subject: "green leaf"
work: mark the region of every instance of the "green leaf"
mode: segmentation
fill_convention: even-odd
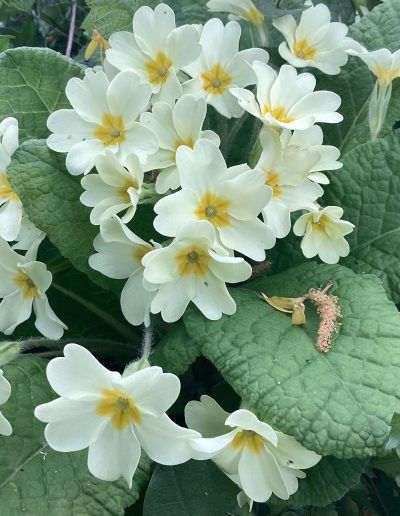
[[[13,156],[12,161],[7,170],[7,174],[14,190],[21,198],[25,209],[31,219],[41,230],[45,232],[50,240],[69,261],[79,270],[83,272],[93,281],[106,289],[117,288],[118,283],[91,269],[88,263],[89,256],[94,253],[93,240],[98,232],[98,228],[90,223],[89,215],[91,210],[80,203],[79,198],[83,190],[78,179],[70,175],[65,169],[65,156],[50,150],[44,140],[30,140],[23,143]]]
[[[45,373],[46,361],[42,359],[26,356],[4,367],[4,374],[12,386],[12,393],[9,401],[2,407],[2,411],[12,424],[14,434],[10,437],[0,437],[0,505],[2,514],[13,515],[25,513],[34,516],[56,515],[115,516],[123,516],[125,508],[137,500],[139,491],[149,476],[149,462],[146,457],[142,460],[134,478],[133,487],[130,491],[124,481],[112,482],[101,481],[89,474],[87,467],[87,451],[72,453],[63,453],[55,452],[47,446],[43,436],[44,425],[34,418],[33,412],[36,405],[52,400],[53,395],[47,382]]]
[[[182,323],[176,323],[158,343],[154,351],[151,356],[151,364],[157,365],[161,367],[166,371],[179,375],[183,375],[201,353],[201,347],[199,343],[190,337]]]
[[[288,501],[283,501],[274,496],[270,501],[274,504],[295,508],[312,505],[311,506],[323,507],[342,498],[348,491],[358,483],[361,475],[365,470],[369,461],[365,459],[356,459],[344,460],[331,457],[325,457],[315,466],[305,471],[307,477],[303,480],[299,480],[299,488],[297,492],[290,497]]]
[[[342,314],[339,333],[334,337],[331,351],[325,354],[317,351],[315,345],[319,320],[314,308],[307,303],[307,322],[304,327],[292,326],[290,316],[274,309],[258,297],[254,291],[235,289],[231,293],[237,302],[237,314],[217,321],[208,321],[195,309],[188,310],[184,320],[189,336],[202,343],[202,352],[219,370],[248,406],[253,407],[262,419],[281,431],[294,436],[306,447],[324,455],[333,455],[339,458],[361,458],[374,455],[383,449],[389,435],[392,415],[400,407],[400,318],[396,308],[387,298],[380,281],[372,275],[357,275],[345,267],[321,265],[310,263],[269,278],[260,278],[249,284],[252,289],[264,292],[271,296],[297,297],[307,292],[309,288],[324,286],[332,279],[334,286],[332,292],[339,297]]]
[[[157,466],[154,471],[145,498],[143,516],[221,516],[232,514],[231,510],[236,506],[236,495],[241,490],[210,461],[191,461],[175,467]]]
[[[400,152],[400,133],[383,139],[358,146],[344,156],[344,169],[331,175],[331,182],[324,196],[324,205],[340,205],[344,210],[344,218],[355,224],[354,232],[348,236],[351,252],[341,263],[360,273],[373,273],[381,278],[388,294],[395,302],[400,302],[400,172],[399,168]]]
[[[398,453],[393,449],[389,454],[384,457],[375,458],[371,463],[371,467],[383,471],[387,475],[395,480],[399,483],[400,477],[400,458]]]
[[[10,49],[0,56],[0,119],[9,116],[13,116],[17,118],[20,124],[20,141],[32,138],[46,138],[49,133],[46,124],[49,114],[58,109],[71,107],[64,93],[66,84],[70,78],[81,75],[82,67],[58,53],[46,48],[24,48]]]
[[[342,70],[338,76],[329,76],[318,73],[318,84],[317,89],[326,89],[338,93],[342,99],[342,104],[340,110],[344,117],[344,121],[339,124],[331,124],[324,127],[325,142],[339,147],[342,152],[347,151],[359,144],[369,141],[368,111],[369,99],[375,81],[375,77],[361,60],[355,57],[350,57],[349,62]],[[400,47],[400,34],[398,30],[400,19],[400,0],[387,0],[358,22],[350,27],[349,35],[370,50],[382,48],[387,48],[393,52]],[[395,81],[387,118],[381,135],[391,134],[394,123],[400,119],[400,81]]]

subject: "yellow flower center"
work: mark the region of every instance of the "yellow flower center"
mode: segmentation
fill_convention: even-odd
[[[96,414],[100,416],[106,416],[111,417],[113,427],[120,431],[126,428],[131,421],[137,424],[141,422],[142,418],[141,414],[133,399],[124,393],[120,391],[112,389],[103,389],[101,401],[96,405]]]
[[[311,218],[312,230],[314,231],[321,232],[325,232],[326,230],[325,226],[326,226],[327,223],[329,223],[329,217],[325,215],[322,215],[319,220],[318,222],[315,222],[312,215],[311,214]]]
[[[384,85],[389,85],[392,81],[398,77],[400,77],[400,68],[395,68],[387,70],[380,66],[378,64],[375,68],[375,72],[374,72],[377,77],[379,82]]]
[[[136,251],[133,254],[134,259],[139,263],[141,263],[142,259],[146,254],[152,250],[153,249],[149,246],[144,245],[140,245]]]
[[[175,145],[175,150],[171,155],[171,161],[175,163],[176,163],[176,153],[178,148],[183,145],[193,148],[194,144],[192,137],[190,137],[185,140],[176,140]]]
[[[132,179],[126,181],[125,185],[123,187],[119,188],[118,192],[119,196],[124,203],[129,204],[131,203],[131,199],[129,193],[128,194],[128,189],[132,187],[138,191],[139,187],[137,180],[136,180],[132,178]]]
[[[0,174],[0,197],[4,197],[8,199],[13,201],[17,201],[20,199],[18,195],[13,191],[10,183],[7,177],[6,173],[2,172]]]
[[[264,439],[260,435],[253,431],[249,430],[242,430],[236,434],[230,446],[236,449],[247,447],[252,453],[258,454],[263,450]]]
[[[203,87],[206,92],[212,94],[218,95],[222,95],[232,82],[232,76],[225,72],[220,64],[216,64],[208,71],[202,73],[201,76],[203,83]]]
[[[282,106],[272,109],[269,105],[266,104],[262,107],[261,112],[262,116],[264,116],[268,113],[270,113],[274,119],[275,119],[283,123],[289,123],[295,120],[294,118],[288,116],[287,113],[286,109]]]
[[[305,37],[297,42],[293,45],[293,52],[299,59],[312,60],[317,52],[317,48],[310,46],[308,41]]]
[[[93,133],[95,138],[101,140],[105,147],[121,143],[126,140],[126,134],[123,116],[121,115],[115,116],[109,113],[104,113],[102,117],[102,125],[97,127]]]
[[[158,51],[154,60],[150,60],[145,63],[145,68],[149,77],[148,81],[152,84],[164,84],[168,78],[169,74],[169,70],[173,63],[162,51]]]
[[[219,197],[208,191],[203,197],[194,212],[197,218],[201,220],[207,220],[213,224],[216,228],[229,226],[230,222],[230,218],[228,211],[230,205],[230,201],[223,197]]]
[[[264,15],[254,6],[252,6],[248,9],[247,14],[247,20],[251,23],[257,27],[259,27],[263,24],[264,20]]]
[[[32,280],[28,275],[28,274],[21,270],[20,269],[14,278],[14,282],[22,289],[22,296],[25,301],[32,298],[38,299],[40,296],[39,292],[36,286]]]
[[[185,248],[176,255],[175,259],[178,264],[179,272],[181,276],[186,276],[190,274],[194,274],[199,276],[203,276],[207,273],[208,269],[208,265],[211,259],[209,255],[207,250],[204,249],[197,245],[190,245]]]
[[[273,196],[275,197],[279,197],[282,193],[282,189],[278,184],[280,178],[279,174],[273,171],[270,171],[263,167],[263,170],[266,176],[266,179],[265,184],[271,187],[273,191]]]

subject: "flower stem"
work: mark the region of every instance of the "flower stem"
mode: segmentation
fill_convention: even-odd
[[[144,327],[144,329],[142,347],[142,360],[144,361],[148,361],[151,351],[152,344],[153,338],[153,330],[151,326],[151,325]]]
[[[77,0],[72,0],[71,16],[68,37],[66,52],[65,53],[66,57],[70,57],[72,52],[72,48],[75,31],[76,21],[77,4]]]

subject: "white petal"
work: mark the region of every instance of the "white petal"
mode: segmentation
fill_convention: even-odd
[[[0,304],[0,332],[2,332],[6,335],[12,334],[15,328],[30,317],[32,309],[32,298],[24,301],[20,289],[4,298]]]
[[[140,424],[136,425],[135,430],[141,445],[149,457],[160,464],[169,465],[174,465],[183,463],[192,458],[193,452],[190,444],[192,440],[201,437],[198,432],[181,427],[176,424],[165,414],[160,417],[145,416]]]
[[[137,269],[129,278],[124,287],[121,293],[121,309],[126,319],[132,324],[136,326],[142,324],[145,320],[150,311],[150,307],[155,294],[154,292],[150,292],[143,287],[143,269]]]
[[[107,99],[111,112],[117,114],[122,114],[127,129],[147,107],[151,96],[151,88],[149,84],[141,82],[140,77],[135,73],[131,71],[121,71],[111,82],[107,92]]]
[[[189,276],[184,278],[182,277],[177,281],[160,285],[159,289],[152,303],[151,308],[151,313],[157,313],[161,312],[161,316],[165,322],[175,322],[182,316],[195,293],[195,290],[192,277]]]
[[[241,221],[231,217],[229,226],[221,227],[219,232],[222,243],[228,248],[233,249],[245,255],[254,260],[261,261],[265,259],[265,249],[271,249],[275,244],[275,237],[271,230],[260,220],[256,219],[249,221]]]
[[[59,319],[51,308],[49,304],[47,296],[43,295],[40,299],[35,299],[33,303],[33,307],[36,317],[35,326],[46,338],[56,340],[61,338],[67,326]]]
[[[9,399],[11,392],[11,386],[7,379],[3,376],[3,372],[0,368],[0,405],[5,403]]]
[[[107,112],[106,93],[109,82],[104,72],[95,73],[92,69],[87,69],[83,80],[77,78],[73,78],[68,81],[66,88],[66,95],[72,106],[80,117],[89,122],[96,124],[101,124],[103,112]]]
[[[238,468],[241,487],[248,497],[257,502],[266,502],[270,497],[273,491],[273,485],[277,485],[282,488],[279,492],[283,491],[284,499],[288,499],[288,494],[285,488],[282,478],[277,479],[273,477],[280,475],[279,468],[274,465],[273,458],[269,456],[263,450],[259,453],[254,453],[245,446],[240,459]]]
[[[197,431],[205,438],[215,437],[227,433],[228,429],[225,425],[225,421],[229,415],[214,399],[206,395],[202,395],[199,401],[190,401],[185,407],[185,421],[188,427]]]
[[[83,141],[73,146],[69,152],[66,159],[66,166],[71,175],[75,175],[86,174],[91,171],[94,166],[97,156],[103,152],[104,152],[104,144],[99,140],[92,139]]]
[[[22,219],[22,205],[21,201],[17,200],[10,200],[1,206],[0,207],[0,237],[8,241],[12,241],[16,240],[20,230]]]
[[[111,382],[120,378],[120,373],[110,371],[101,365],[95,357],[85,348],[76,344],[67,344],[64,348],[64,353],[65,357],[57,357],[49,362],[46,373],[50,384],[54,391],[60,396],[70,399],[74,399],[89,395],[99,397],[103,389],[111,388]]]
[[[102,480],[111,481],[117,480],[121,476],[123,476],[131,489],[132,484],[132,479],[135,472],[140,458],[141,452],[140,446],[131,425],[122,430],[116,430],[110,422],[105,428],[98,439],[89,446],[88,461],[88,469],[94,476]]]
[[[229,293],[224,282],[212,275],[209,274],[203,277],[195,277],[195,293],[192,299],[192,301],[207,318],[213,320],[217,320],[221,318],[222,314],[232,315],[236,310],[236,305]]]
[[[4,416],[0,411],[0,435],[6,436],[10,436],[12,433],[12,429],[11,425],[8,420],[4,417]]]
[[[312,467],[321,460],[321,456],[303,447],[294,437],[278,432],[277,431],[278,440],[278,444],[276,448],[274,448],[273,453],[279,463],[288,467],[298,469],[304,469]]]
[[[53,134],[48,137],[47,144],[49,148],[57,152],[68,152],[76,144],[85,139],[92,139],[94,130],[97,128],[95,124],[87,122],[83,119],[72,109],[61,109],[50,114],[49,118],[47,120],[47,126]]]
[[[197,99],[191,95],[185,95],[179,99],[176,104],[173,111],[173,121],[178,134],[184,142],[190,138],[195,142],[199,139],[203,123],[206,115],[207,105],[204,99]],[[189,112],[191,116],[187,116]]]
[[[244,409],[240,409],[230,414],[225,423],[226,425],[234,427],[238,427],[245,430],[251,430],[257,433],[276,446],[278,442],[278,438],[276,433],[271,426],[266,423],[261,421],[251,412]]]

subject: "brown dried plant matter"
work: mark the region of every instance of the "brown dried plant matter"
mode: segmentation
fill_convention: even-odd
[[[305,307],[304,302],[308,300],[312,302],[315,306],[320,319],[316,348],[322,352],[327,352],[330,350],[332,337],[337,330],[338,325],[337,320],[340,316],[340,309],[338,297],[327,293],[332,286],[332,282],[330,280],[324,289],[310,289],[304,296],[293,298],[287,298],[275,296],[269,297],[262,293],[261,295],[267,303],[279,311],[292,314],[292,324],[305,324]]]

